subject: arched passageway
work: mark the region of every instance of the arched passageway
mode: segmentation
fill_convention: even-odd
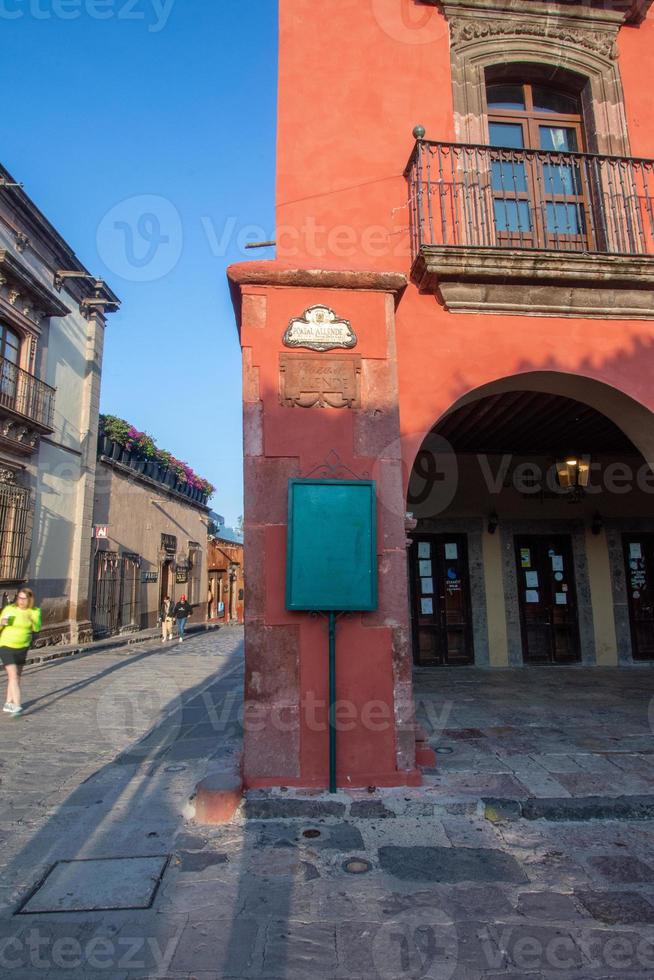
[[[414,658],[418,664],[515,666],[525,664],[612,664],[654,660],[654,475],[649,465],[654,458],[654,419],[649,410],[615,389],[581,377],[537,373],[503,379],[467,394],[449,409],[426,436],[414,462],[407,493],[407,508],[416,521],[409,553],[410,593]]]

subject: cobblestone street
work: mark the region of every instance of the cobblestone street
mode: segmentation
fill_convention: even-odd
[[[239,713],[242,684],[242,632],[238,628],[191,636],[184,645],[155,642],[43,664],[25,673],[25,716],[2,721],[0,973],[17,980],[111,977],[217,980],[232,978],[359,980],[489,980],[493,978],[608,980],[654,976],[654,823],[650,820],[525,820],[515,812],[489,809],[468,785],[463,792],[458,774],[478,764],[467,743],[483,741],[472,725],[496,722],[499,703],[482,715],[473,673],[452,678],[445,696],[451,706],[445,733],[435,741],[461,749],[445,755],[450,766],[420,788],[335,794],[252,793],[231,825],[212,828],[195,825],[189,804],[195,785],[210,770],[232,765],[240,749]],[[595,756],[603,746],[595,741],[569,750]],[[649,762],[644,730],[633,754]],[[633,673],[624,688],[639,682]]]

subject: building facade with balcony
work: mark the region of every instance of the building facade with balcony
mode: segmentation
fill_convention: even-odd
[[[416,780],[412,667],[630,664],[654,661],[654,392],[654,128],[646,80],[654,67],[654,15],[647,1],[567,2],[528,0],[342,0],[328,7],[305,0],[280,0],[277,258],[230,268],[244,364],[247,699],[259,705],[258,724],[245,731],[245,776],[249,785],[326,785],[328,739],[307,719],[306,704],[327,699],[324,622],[284,608],[285,556],[289,478],[374,478],[377,491],[379,606],[376,612],[348,616],[338,627],[337,696],[352,705],[353,721],[338,737],[337,778],[340,785],[396,784]],[[384,708],[386,724],[368,725],[365,711],[372,702]]]
[[[89,561],[103,337],[107,314],[118,308],[118,300],[105,284],[91,276],[65,241],[7,171],[0,166],[0,595],[5,602],[26,582],[33,588],[43,611],[43,628],[38,644],[74,641],[90,636],[88,613]]]

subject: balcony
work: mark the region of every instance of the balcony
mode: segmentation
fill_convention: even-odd
[[[436,292],[451,311],[530,313],[583,316],[654,317],[654,161],[579,153],[514,149],[418,140],[405,172],[409,187],[410,230],[413,261],[412,277],[422,291]]]
[[[0,358],[0,408],[29,421],[36,429],[49,432],[53,431],[55,389],[51,387],[36,377],[4,358]]]

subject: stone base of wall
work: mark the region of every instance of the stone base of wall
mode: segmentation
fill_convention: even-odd
[[[33,644],[33,649],[40,649],[45,647],[65,645],[76,643],[87,643],[93,641],[93,630],[92,625],[89,621],[77,622],[66,621],[62,623],[52,624],[43,629]]]

